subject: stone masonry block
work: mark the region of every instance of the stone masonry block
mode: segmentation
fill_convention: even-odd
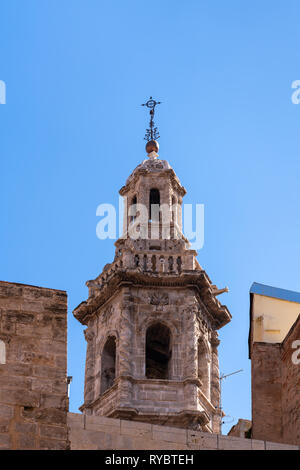
[[[40,440],[40,445],[39,450],[66,450],[67,448],[67,443],[65,440],[47,439],[43,438],[41,439]]]
[[[60,411],[64,410],[65,412],[67,409],[67,399],[66,395],[57,395],[46,393],[41,392],[41,407],[47,409],[49,409],[54,408]]]
[[[83,429],[84,427],[84,415],[79,413],[75,413],[69,412],[67,415],[67,422],[69,426],[79,427]]]
[[[299,450],[299,446],[295,445],[291,445],[278,443],[270,442],[267,441],[266,444],[266,450]]]
[[[14,377],[9,375],[6,376],[2,375],[4,376],[0,376],[0,386],[1,390],[12,390],[25,389],[30,390],[31,386],[31,378],[27,377],[18,376]]]
[[[251,440],[247,439],[229,436],[219,436],[219,447],[218,445],[219,450],[250,450],[252,449],[251,444]]]
[[[0,450],[9,450],[10,448],[10,436],[7,434],[0,434]]]
[[[159,440],[177,443],[187,444],[187,430],[185,429],[170,427],[165,426],[153,425],[152,430],[152,435],[154,440],[161,441]]]
[[[252,450],[265,450],[265,442],[263,441],[258,440],[254,439],[251,439],[251,446]]]
[[[86,415],[85,418],[85,429],[89,430],[100,431],[112,432],[120,434],[121,424],[119,419],[108,418],[104,416],[90,416]]]
[[[67,438],[67,431],[66,427],[62,426],[53,426],[41,424],[40,427],[40,436],[43,438],[49,438],[63,440]]]
[[[37,425],[36,423],[20,422],[15,422],[14,424],[14,428],[16,432],[26,434],[35,434],[37,431]]]
[[[53,408],[47,409],[34,408],[28,407],[30,408],[24,408],[22,415],[25,418],[31,421],[48,424],[65,425],[67,418],[65,411],[63,410]]]
[[[146,439],[152,439],[152,424],[150,423],[146,423],[134,421],[129,421],[121,420],[121,434],[136,437],[143,437]]]
[[[23,406],[38,407],[40,402],[40,397],[38,392],[36,392],[25,390],[10,390],[9,392],[6,390],[0,390],[0,403],[13,404],[17,404]]]
[[[0,404],[0,422],[1,422],[5,419],[10,419],[13,417],[14,411],[14,407],[12,406],[7,405],[3,404]]]
[[[198,449],[203,449],[214,450],[218,449],[218,437],[216,434],[212,434],[201,432],[189,430],[187,430],[188,442],[189,446],[191,446],[191,448]]]

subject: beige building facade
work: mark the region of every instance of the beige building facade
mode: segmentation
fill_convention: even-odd
[[[250,290],[250,322],[249,345],[249,356],[251,360],[252,390],[252,436],[256,439],[267,439],[277,442],[300,444],[300,293],[254,283]]]

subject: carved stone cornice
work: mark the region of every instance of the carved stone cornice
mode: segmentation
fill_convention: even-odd
[[[212,293],[211,282],[204,270],[200,271],[184,271],[179,275],[174,274],[174,276],[169,274],[165,275],[162,273],[157,274],[140,272],[136,270],[127,270],[116,271],[103,288],[97,293],[86,301],[82,302],[73,312],[74,316],[83,324],[87,324],[89,319],[95,314],[96,310],[104,304],[119,289],[125,286],[133,285],[136,287],[182,287],[194,289],[199,295],[208,312],[212,319],[212,328],[219,329],[231,320],[231,315],[226,306],[222,305]]]
[[[162,169],[158,171],[154,171],[150,169],[141,167],[137,167],[132,174],[128,179],[126,184],[120,189],[119,194],[124,196],[131,190],[129,189],[135,188],[136,185],[140,176],[148,176],[155,175],[156,179],[158,177],[169,178],[172,185],[175,190],[183,197],[186,193],[185,188],[181,185],[177,176],[175,172],[172,168],[166,169]]]

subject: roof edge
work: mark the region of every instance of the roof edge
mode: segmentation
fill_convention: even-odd
[[[250,294],[254,294],[288,301],[300,304],[300,292],[293,291],[275,287],[255,282],[250,286]]]

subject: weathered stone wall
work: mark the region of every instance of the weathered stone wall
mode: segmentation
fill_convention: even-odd
[[[89,416],[81,414],[68,413],[68,418],[69,436],[71,443],[71,450],[190,450],[299,450],[299,446],[279,444],[264,441],[219,435],[179,428],[163,426],[148,423],[116,419],[109,418],[101,416]]]
[[[253,343],[251,361],[252,373],[252,437],[256,439],[266,439],[277,442],[282,442],[282,420],[281,397],[281,363],[280,344],[262,343]]]
[[[293,355],[296,351],[295,346],[293,346],[294,341],[300,341],[300,316],[286,338],[282,345],[282,405],[283,411],[282,415],[283,435],[283,441],[286,442],[300,445],[300,364],[295,362],[295,358],[293,361]],[[299,350],[299,344],[297,348]]]
[[[0,449],[68,449],[67,426],[67,415],[68,405],[66,375],[67,371],[67,294],[63,291],[5,282],[0,282],[0,340],[3,350],[0,359]]]
[[[251,361],[252,359],[252,436],[256,439],[267,439],[277,442],[282,442],[300,445],[300,364],[292,362],[292,356],[295,351],[293,347],[293,342],[300,339],[300,316],[293,326],[283,343],[269,343],[257,342],[253,343]]]

